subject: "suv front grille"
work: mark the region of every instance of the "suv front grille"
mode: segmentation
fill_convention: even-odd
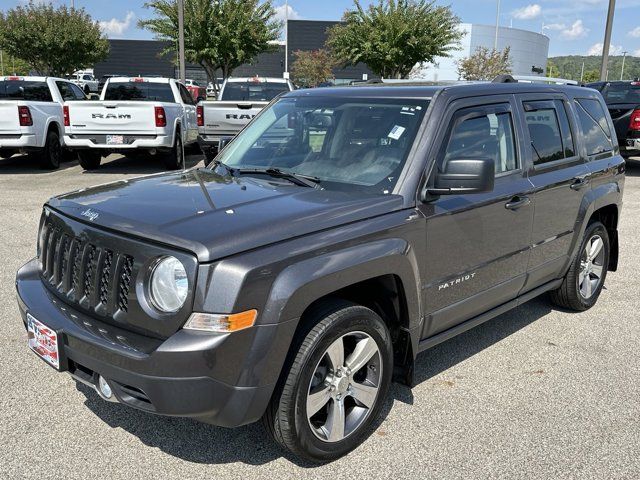
[[[42,278],[60,294],[64,295],[69,300],[86,308],[93,309],[105,315],[112,315],[119,311],[126,312],[128,308],[134,258],[130,255],[113,251],[62,232],[58,227],[45,222],[42,233],[41,260]]]

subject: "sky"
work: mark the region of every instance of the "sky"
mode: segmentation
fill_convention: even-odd
[[[501,25],[541,32],[550,38],[549,56],[566,55],[597,55],[601,54],[608,4],[608,0],[501,0],[499,20]],[[85,8],[90,15],[99,22],[106,35],[111,38],[142,39],[153,38],[151,33],[137,27],[138,20],[151,17],[153,13],[144,7],[144,0],[75,0],[75,6]],[[619,55],[623,52],[640,57],[640,0],[617,0],[613,28],[611,54]],[[339,20],[343,12],[354,4],[352,0],[289,0],[289,19]],[[446,1],[436,0],[439,5],[450,5],[455,14],[465,23],[495,24],[497,0],[456,0]],[[3,11],[28,2],[28,0],[0,0],[0,7]],[[285,13],[285,0],[272,0],[279,16],[284,19]],[[70,4],[71,0],[51,0],[55,4]],[[361,0],[363,6],[378,0]]]

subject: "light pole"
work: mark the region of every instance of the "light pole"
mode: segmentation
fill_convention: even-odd
[[[628,52],[627,51],[623,51],[623,58],[620,77],[621,82],[623,79],[625,64],[626,56]]]
[[[498,38],[499,24],[500,4],[500,0],[497,0],[496,17],[495,37],[494,40],[494,50],[496,50],[497,52]]]
[[[184,47],[184,0],[178,0],[177,4],[178,8],[178,14],[179,46],[179,69],[180,81],[184,84],[186,80],[185,52]]]
[[[285,0],[285,77],[288,72],[288,0]]]
[[[602,56],[602,61],[600,75],[600,81],[607,81],[607,74],[608,60],[611,38],[612,25],[614,16],[615,4],[615,0],[609,0],[609,5],[606,24],[605,33]]]

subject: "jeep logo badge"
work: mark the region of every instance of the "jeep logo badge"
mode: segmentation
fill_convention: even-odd
[[[91,221],[93,221],[99,217],[99,213],[94,211],[89,208],[90,209],[84,210],[86,211],[81,212],[81,216],[83,216],[87,218]]]

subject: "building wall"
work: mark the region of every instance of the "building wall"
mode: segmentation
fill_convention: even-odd
[[[502,51],[506,46],[510,46],[510,56],[512,63],[512,74],[517,75],[542,75],[546,73],[538,73],[532,71],[532,67],[540,68],[545,72],[549,47],[549,38],[544,35],[530,31],[499,26],[497,48]],[[495,39],[495,26],[471,24],[461,24],[459,28],[465,33],[461,41],[461,49],[453,52],[450,58],[439,58],[424,71],[422,75],[425,79],[435,81],[457,80],[458,78],[456,62],[474,53],[477,47],[483,46],[493,50]]]
[[[170,54],[163,56],[161,52],[171,43],[152,40],[109,40],[110,50],[106,60],[98,63],[94,66],[94,75],[99,79],[102,75],[113,74],[127,76],[135,76],[139,75],[173,77],[174,73],[174,68]]]

